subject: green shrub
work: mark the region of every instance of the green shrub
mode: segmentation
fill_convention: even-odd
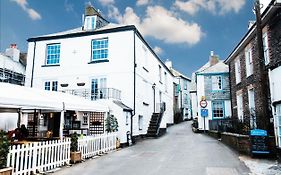
[[[75,131],[75,133],[71,134],[71,140],[70,151],[73,152],[77,152],[78,150],[78,135]]]
[[[7,158],[9,151],[10,144],[8,139],[7,134],[6,132],[1,130],[0,133],[0,156],[1,154],[0,159],[0,169],[5,168],[7,164]]]

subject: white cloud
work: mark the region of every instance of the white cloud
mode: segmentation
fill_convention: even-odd
[[[68,12],[73,12],[74,10],[74,6],[71,2],[70,4],[68,0],[65,0],[64,3],[65,10]]]
[[[97,0],[104,6],[110,5],[115,3],[115,1],[113,0]]]
[[[163,53],[163,49],[157,46],[156,45],[153,49],[154,51],[157,55],[161,55]]]
[[[151,0],[137,0],[137,4],[136,2],[137,6],[147,5],[150,1]]]
[[[218,14],[216,13],[223,14],[228,13],[233,11],[237,13],[238,13],[241,8],[245,5],[246,0],[190,0],[184,1],[180,0],[176,0],[174,4],[174,6],[183,11],[191,15],[195,15],[200,9],[203,9],[208,11],[214,14]]]
[[[190,23],[181,19],[182,18],[177,18],[175,14],[169,11],[161,6],[149,6],[146,11],[146,16],[142,19],[137,15],[131,7],[127,7],[124,15],[116,15],[120,18],[115,18],[119,23],[124,24],[132,24],[136,26],[144,36],[150,36],[163,41],[167,43],[184,43],[189,45],[193,45],[198,43],[201,39],[203,35],[201,28],[198,24],[194,23]]]
[[[41,15],[33,9],[32,8],[28,8],[27,11],[27,12],[32,20],[37,20],[41,19]]]
[[[41,19],[41,15],[36,11],[32,8],[30,8],[29,9],[27,0],[11,0],[12,2],[16,2],[29,16],[32,20],[39,20]]]

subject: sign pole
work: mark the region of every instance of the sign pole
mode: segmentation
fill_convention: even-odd
[[[206,132],[205,123],[205,118],[207,117],[204,117],[204,134]]]

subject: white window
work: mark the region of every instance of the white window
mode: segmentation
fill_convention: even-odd
[[[243,121],[243,100],[242,93],[238,93],[237,96],[237,111],[238,119],[242,121]]]
[[[167,82],[168,84],[167,79],[167,74],[168,73],[164,72],[164,77],[165,81],[164,79],[165,83],[165,90],[167,93],[168,89],[167,91],[168,86]]]
[[[129,112],[126,112],[126,125],[130,124],[129,123]]]
[[[148,61],[148,55],[147,51],[148,53],[146,46],[143,45],[142,48],[142,54],[143,58],[141,58],[143,61],[143,67],[147,72],[148,70],[148,66],[149,68]]]
[[[141,115],[139,115],[139,120],[138,124],[139,126],[139,130],[142,130],[143,128],[143,116]]]
[[[247,48],[245,52],[246,66],[246,73],[247,77],[253,74],[253,63],[252,54],[252,50],[250,47],[248,50]]]
[[[95,29],[96,25],[96,17],[94,16],[86,16],[85,21],[85,25],[84,26],[85,30],[91,30]]]
[[[223,118],[224,116],[224,101],[213,101],[212,104],[212,110],[213,118]]]
[[[159,81],[162,82],[162,68],[159,64]]]
[[[47,50],[46,61],[46,65],[58,65],[60,62],[60,54],[61,50],[60,52],[61,44],[59,43],[55,43],[57,44],[47,44]]]
[[[83,113],[83,125],[88,125],[88,113]]]
[[[44,84],[44,89],[50,91],[50,90],[54,91],[58,91],[58,81],[45,81]]]
[[[102,78],[98,79],[99,78],[93,78],[91,82],[91,99],[94,100],[98,99],[102,99],[111,98],[108,96],[112,94],[109,94],[109,89],[107,87],[107,80],[106,78]]]
[[[253,130],[254,129],[257,127],[256,124],[256,117],[255,108],[255,104],[254,89],[252,88],[248,88],[248,101],[249,105],[250,117],[250,126]]]
[[[235,72],[236,84],[237,84],[241,82],[241,70],[240,61],[241,60],[237,59],[235,61]]]
[[[212,76],[212,90],[222,90],[222,76]]]
[[[108,38],[105,38],[101,39],[96,39],[92,40],[92,61],[108,60]]]
[[[266,31],[263,35],[263,44],[264,58],[265,65],[267,65],[268,64],[270,60],[269,59],[269,52],[268,37],[267,33]]]
[[[276,121],[277,125],[277,129],[278,141],[278,145],[280,149],[281,147],[281,104],[280,104],[276,106],[276,119],[277,123]]]

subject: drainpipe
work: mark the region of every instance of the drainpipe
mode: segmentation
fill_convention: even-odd
[[[134,83],[134,95],[133,99],[134,97],[133,102],[134,100],[133,104],[134,102],[133,107],[133,112],[131,116],[131,136],[132,142],[134,145],[135,141],[133,137],[133,116],[135,116],[136,112],[135,113],[136,107],[136,103],[135,105],[136,101],[136,47],[135,40],[136,30],[135,28],[133,33],[134,37],[133,35],[134,41],[134,66],[133,64],[134,68],[134,81],[133,79]]]
[[[34,64],[35,60],[35,56],[36,46],[36,41],[34,41],[34,48],[33,55],[32,68],[31,79],[31,83],[30,87],[33,87],[33,83],[34,73],[34,66],[35,62]]]

